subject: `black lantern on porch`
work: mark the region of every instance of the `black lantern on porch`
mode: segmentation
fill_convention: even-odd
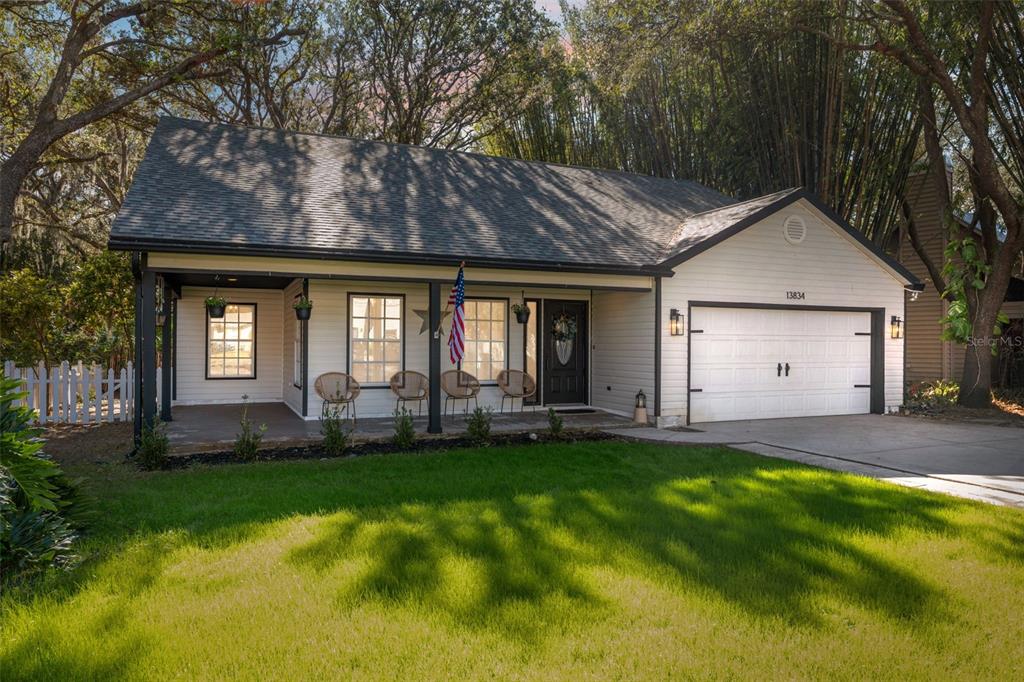
[[[683,335],[684,323],[684,316],[678,309],[672,308],[670,311],[670,335],[675,336],[679,336]]]
[[[646,396],[642,389],[636,394],[635,403],[634,422],[646,424],[647,422],[647,415]]]
[[[904,336],[904,324],[902,318],[895,315],[892,315],[890,322],[891,339],[902,339]]]

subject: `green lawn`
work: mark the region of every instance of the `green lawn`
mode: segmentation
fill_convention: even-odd
[[[324,461],[225,466],[145,475],[118,464],[86,468],[100,508],[83,567],[3,597],[2,678],[287,678],[526,678],[533,679],[717,677],[961,678],[1022,679],[1024,623],[1024,514],[732,451],[602,442]]]

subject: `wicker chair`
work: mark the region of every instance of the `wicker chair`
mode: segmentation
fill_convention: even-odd
[[[445,394],[444,414],[447,415],[447,408],[450,400],[453,408],[452,419],[454,419],[456,401],[466,400],[466,413],[468,413],[469,400],[473,400],[476,406],[479,406],[477,396],[480,390],[480,383],[472,374],[459,370],[449,370],[441,374],[441,387]]]
[[[342,414],[348,411],[352,420],[356,423],[356,408],[355,401],[361,390],[358,381],[346,373],[336,372],[328,372],[317,377],[314,384],[315,391],[322,401],[322,416],[327,416],[331,405],[340,405]]]
[[[428,399],[429,391],[429,378],[423,374],[415,371],[401,371],[394,374],[389,381],[390,388],[396,397],[396,411],[401,403],[403,407],[410,401],[417,403],[417,414],[422,415],[422,404]]]
[[[535,379],[525,371],[514,370],[502,370],[497,377],[497,384],[502,393],[502,399],[500,411],[503,412],[505,400],[510,399],[510,412],[514,412],[514,403],[517,398],[521,400],[521,412],[526,398],[536,395],[537,385]]]

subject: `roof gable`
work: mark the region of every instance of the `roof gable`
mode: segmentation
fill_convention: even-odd
[[[678,227],[662,261],[661,266],[672,268],[679,265],[798,201],[804,200],[824,216],[828,224],[847,236],[860,249],[878,262],[881,266],[916,290],[923,290],[924,286],[917,277],[849,224],[814,195],[801,188],[792,188],[772,194],[687,217]]]

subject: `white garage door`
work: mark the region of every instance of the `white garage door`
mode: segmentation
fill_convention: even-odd
[[[870,313],[726,308],[693,308],[691,321],[690,396],[690,421],[695,422],[869,413],[870,409]]]

